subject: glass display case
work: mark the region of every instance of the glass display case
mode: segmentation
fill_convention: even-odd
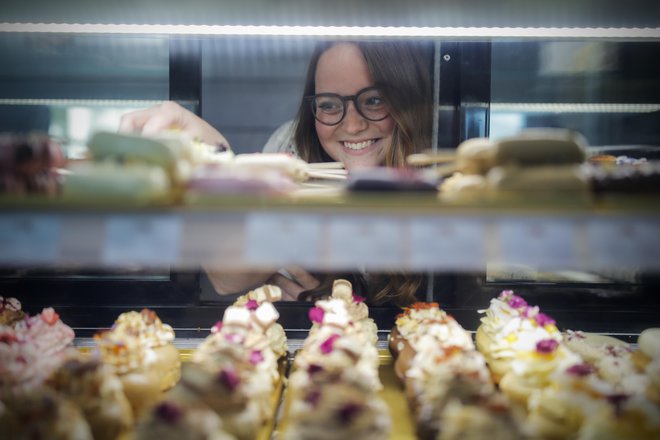
[[[310,54],[319,39],[414,39],[425,43],[433,55],[435,149],[454,149],[464,140],[476,137],[502,138],[533,126],[575,129],[588,139],[590,153],[653,160],[660,150],[660,31],[654,19],[655,3],[636,8],[573,5],[564,9],[512,2],[503,8],[484,1],[469,11],[461,2],[377,2],[344,2],[333,8],[318,2],[263,2],[241,6],[206,2],[184,6],[171,1],[156,13],[141,4],[131,5],[131,14],[115,6],[92,10],[70,2],[60,8],[40,1],[32,8],[10,3],[0,17],[0,56],[5,67],[0,75],[0,122],[4,132],[44,131],[61,143],[70,159],[85,157],[87,139],[96,130],[115,130],[123,113],[173,99],[203,117],[229,138],[236,153],[259,152],[272,132],[295,115]],[[151,306],[184,337],[202,337],[220,316],[232,297],[217,296],[200,266],[209,263],[236,270],[297,264],[319,271],[365,270],[374,272],[401,271],[424,275],[420,300],[437,300],[470,330],[476,330],[478,314],[499,291],[510,288],[527,295],[566,326],[633,339],[644,328],[660,325],[657,290],[660,265],[660,216],[656,194],[642,196],[632,193],[583,204],[570,201],[522,199],[502,204],[441,203],[424,195],[358,194],[330,203],[323,200],[281,202],[248,198],[198,206],[124,206],[120,204],[79,206],[48,201],[3,200],[0,216],[1,293],[19,298],[30,312],[52,304],[83,338],[108,325],[121,310]],[[303,336],[309,326],[306,311],[310,304],[292,302],[278,305],[284,324],[294,338]],[[384,340],[400,308],[394,306],[373,306]],[[359,224],[374,225],[367,233]]]

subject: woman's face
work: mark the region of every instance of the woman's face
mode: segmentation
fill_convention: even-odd
[[[377,166],[383,163],[386,152],[391,144],[394,125],[393,119],[389,116],[380,121],[371,121],[364,118],[357,112],[354,102],[348,101],[344,119],[337,125],[330,126],[314,121],[317,134],[324,151],[334,160],[343,162],[346,169]],[[363,55],[356,45],[348,43],[341,43],[333,46],[323,53],[319,59],[315,76],[316,93],[334,93],[344,96],[357,94],[361,90],[374,85]]]

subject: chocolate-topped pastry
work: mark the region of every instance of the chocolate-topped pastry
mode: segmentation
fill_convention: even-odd
[[[660,190],[660,162],[656,161],[650,161],[638,163],[623,163],[613,167],[606,167],[591,165],[586,165],[582,167],[583,171],[587,177],[589,184],[593,193],[600,195],[609,193],[644,194],[657,194]]]
[[[58,179],[54,169],[64,165],[65,159],[61,147],[46,134],[38,133],[22,134],[0,133],[0,193],[19,194],[36,193],[52,195],[58,193]]]

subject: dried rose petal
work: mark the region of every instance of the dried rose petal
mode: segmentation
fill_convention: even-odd
[[[160,402],[154,409],[154,413],[156,417],[164,421],[169,424],[175,424],[180,420],[184,413],[182,408],[171,402]]]
[[[553,325],[557,322],[554,319],[547,315],[542,313],[538,313],[534,318],[536,322],[539,326],[544,327],[548,325]]]
[[[540,353],[547,354],[551,353],[555,351],[559,345],[558,341],[557,341],[553,339],[546,339],[539,341],[536,345],[536,351]]]
[[[566,371],[568,374],[582,377],[590,375],[596,371],[594,367],[589,364],[585,363],[580,363],[572,366],[566,369]]]
[[[253,311],[257,309],[259,306],[256,300],[249,300],[246,304],[246,308],[249,310]]]
[[[346,425],[351,423],[351,422],[363,409],[362,405],[355,403],[350,402],[344,405],[340,408],[337,414],[341,422]]]
[[[249,360],[251,364],[256,365],[259,363],[263,362],[264,358],[263,353],[259,350],[253,350],[250,354],[250,356]]]
[[[333,348],[335,340],[339,338],[341,336],[337,334],[333,334],[329,337],[321,344],[320,349],[323,354],[328,354],[333,351]]]
[[[309,311],[309,317],[311,321],[315,323],[319,323],[319,324],[323,322],[324,315],[325,313],[323,309],[319,307],[312,307]]]
[[[304,400],[308,403],[314,407],[316,407],[321,397],[321,391],[319,390],[313,390],[309,392],[306,395]]]
[[[211,333],[215,334],[216,333],[220,332],[223,326],[223,322],[222,321],[218,321],[216,324],[211,327]]]
[[[218,379],[225,387],[231,391],[236,390],[240,384],[240,379],[237,373],[231,368],[227,368],[222,370],[219,374]]]
[[[308,367],[307,371],[310,376],[322,371],[323,371],[323,367],[319,365],[315,364],[310,364]]]
[[[516,309],[528,307],[528,303],[522,298],[518,296],[512,294],[507,300],[507,304],[511,307]]]

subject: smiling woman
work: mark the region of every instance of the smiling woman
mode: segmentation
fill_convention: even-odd
[[[311,58],[304,89],[304,96],[312,98],[312,107],[303,101],[297,114],[294,139],[295,150],[307,162],[342,161],[347,169],[357,166],[403,166],[406,156],[431,146],[432,109],[431,56],[427,49],[414,43],[398,42],[343,42],[321,44]],[[337,118],[329,118],[326,110],[331,96],[338,105]],[[323,117],[319,117],[319,110],[323,111]]]
[[[431,75],[433,63],[433,48],[432,44],[409,41],[341,41],[319,43],[311,57],[296,117],[275,132],[262,151],[292,153],[309,163],[341,162],[346,169],[383,166],[403,168],[407,156],[431,147],[433,97]],[[286,268],[278,272],[232,273],[208,269],[207,273],[214,288],[220,294],[232,294],[256,287],[266,282],[280,286],[286,299],[313,299],[328,293],[334,277],[328,274],[311,274],[300,268]],[[169,101],[159,106],[127,114],[122,117],[119,131],[152,134],[170,128],[176,128],[209,144],[230,144],[223,135],[207,122],[175,103]],[[391,301],[398,304],[415,302],[415,295],[421,284],[421,278],[416,276],[386,274],[376,277],[357,273],[343,275],[354,280],[354,286],[366,286],[359,291],[371,302],[378,303]]]

